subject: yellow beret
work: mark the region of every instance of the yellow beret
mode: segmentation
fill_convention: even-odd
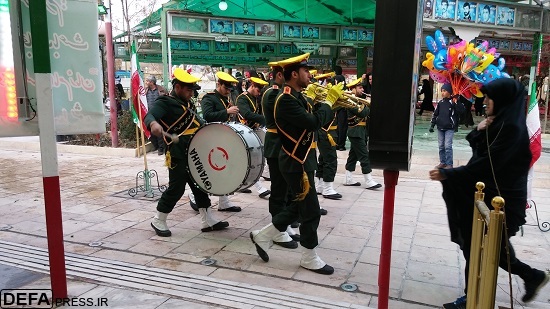
[[[185,70],[181,68],[175,68],[173,72],[174,78],[181,82],[191,84],[196,83],[201,80],[200,79],[190,74]]]
[[[216,76],[217,78],[226,82],[232,83],[236,83],[238,82],[234,77],[229,74],[222,71],[218,71],[216,74]]]
[[[264,86],[268,84],[269,83],[259,78],[255,77],[251,77],[250,79],[254,84],[258,84],[259,85]]]
[[[347,88],[351,88],[356,86],[357,85],[361,82],[361,79],[357,79],[353,81],[348,84],[347,83]]]
[[[284,68],[292,66],[297,66],[310,68],[312,67],[308,65],[308,59],[310,55],[310,53],[305,53],[305,54],[298,56],[292,57],[287,59],[281,60],[278,62],[280,66]]]
[[[335,72],[330,72],[328,73],[320,74],[314,77],[314,78],[318,80],[333,77],[335,76]]]
[[[269,62],[268,64],[271,68],[280,66],[279,62]]]

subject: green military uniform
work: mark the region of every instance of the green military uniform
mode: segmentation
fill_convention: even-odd
[[[239,109],[239,120],[244,124],[253,129],[266,125],[266,120],[264,116],[258,113],[258,109],[256,105],[256,98],[247,92],[242,92],[237,98],[236,102]]]
[[[171,96],[161,96],[157,98],[154,105],[149,111],[145,117],[145,123],[149,129],[152,122],[156,121],[161,125],[164,131],[170,134],[176,134],[180,135],[179,142],[173,144],[171,140],[165,138],[166,143],[170,158],[169,175],[169,181],[168,188],[163,193],[157,205],[157,211],[164,213],[170,213],[184,193],[186,184],[189,184],[194,195],[199,208],[206,208],[210,206],[210,200],[207,194],[200,190],[196,185],[191,177],[187,168],[187,149],[192,135],[201,124],[201,120],[196,117],[191,111],[195,108],[193,104],[189,102],[185,102],[171,93]]]
[[[357,161],[360,161],[361,169],[363,174],[368,174],[372,172],[370,165],[367,145],[368,141],[367,122],[367,117],[371,110],[366,106],[359,113],[358,108],[352,108],[347,110],[348,114],[348,128],[347,135],[351,144],[349,153],[345,168],[348,171],[355,171]]]
[[[300,242],[302,246],[308,249],[313,249],[318,245],[317,230],[321,216],[319,203],[314,186],[304,193],[303,180],[305,173],[310,184],[314,184],[314,172],[317,167],[315,151],[311,151],[314,140],[314,133],[327,123],[333,120],[334,115],[329,105],[321,104],[314,111],[303,95],[289,86],[285,86],[276,99],[274,109],[275,121],[282,147],[279,154],[278,163],[283,176],[288,184],[291,196],[295,198],[291,203],[272,219],[273,224],[278,231],[285,231],[288,225],[299,218],[301,219],[300,231],[301,237]]]
[[[261,102],[266,124],[267,130],[264,143],[264,153],[269,169],[271,185],[271,193],[269,199],[269,211],[273,218],[286,207],[287,201],[288,184],[286,182],[279,167],[278,159],[281,148],[281,142],[278,133],[274,115],[275,102],[280,90],[280,85],[274,84],[264,92]]]
[[[325,125],[317,131],[318,135],[317,142],[317,146],[319,153],[316,177],[321,179],[325,182],[334,182],[335,175],[337,170],[337,159],[336,148],[337,146],[335,142],[338,140],[337,126],[334,124],[334,120]],[[334,116],[337,115],[335,111]]]
[[[231,105],[228,98],[223,96],[216,90],[212,92],[205,94],[201,101],[201,106],[204,119],[208,122],[225,122],[230,121],[230,114],[227,113],[227,110]]]

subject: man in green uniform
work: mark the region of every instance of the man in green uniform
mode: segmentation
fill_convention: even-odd
[[[366,188],[373,190],[381,187],[381,184],[377,183],[372,177],[371,173],[372,171],[369,160],[368,143],[367,118],[370,112],[369,108],[366,106],[361,110],[355,108],[347,109],[348,113],[348,128],[347,135],[351,144],[350,149],[345,167],[346,171],[344,186],[360,186],[360,183],[353,180],[352,172],[355,171],[356,164],[359,160],[361,168],[366,184]],[[361,79],[357,79],[347,85],[354,96],[359,97],[363,92],[363,87],[361,83]]]
[[[289,186],[290,193],[293,198],[292,202],[272,219],[272,223],[259,230],[251,231],[250,236],[260,257],[265,261],[269,261],[268,250],[272,243],[273,237],[279,233],[286,230],[288,226],[299,217],[301,221],[300,230],[300,243],[302,247],[302,257],[299,265],[305,268],[321,274],[332,274],[334,269],[319,258],[315,249],[318,244],[317,230],[321,216],[319,204],[315,188],[309,185],[314,183],[314,173],[316,166],[315,152],[310,150],[314,139],[314,132],[333,119],[333,112],[330,106],[342,95],[343,91],[340,87],[332,87],[327,96],[328,104],[320,104],[314,111],[301,92],[309,83],[310,76],[307,60],[309,53],[303,55],[279,61],[279,65],[284,68],[285,85],[275,100],[274,113],[275,121],[282,147],[279,156],[279,166],[283,176]]]
[[[283,68],[279,66],[277,62],[270,62],[269,64],[272,68],[273,80],[273,84],[263,93],[261,102],[267,130],[264,143],[264,155],[266,159],[269,170],[271,185],[271,193],[269,197],[269,211],[272,218],[282,211],[286,206],[288,201],[287,196],[288,190],[288,186],[279,168],[278,158],[281,147],[281,143],[277,131],[277,127],[275,123],[274,112],[275,101],[284,82]],[[298,248],[299,236],[289,225],[286,230],[276,234],[272,240],[276,244],[288,248]]]
[[[167,146],[167,165],[169,169],[169,186],[163,193],[157,205],[157,212],[151,224],[157,235],[163,237],[171,237],[171,232],[168,228],[166,221],[167,217],[184,193],[186,184],[188,184],[194,194],[201,218],[203,232],[224,229],[230,225],[226,222],[215,219],[211,212],[209,196],[195,185],[187,169],[187,150],[191,137],[203,121],[195,114],[194,106],[190,101],[198,79],[194,77],[181,68],[174,69],[173,89],[169,96],[159,96],[145,117],[145,122],[151,133],[160,138],[164,138]],[[165,133],[176,134],[180,137],[176,141],[164,137]]]
[[[268,83],[257,77],[251,77],[247,82],[247,90],[238,96],[236,102],[239,109],[238,120],[252,129],[260,129],[261,127],[265,127],[265,117],[258,111],[262,108],[256,104],[258,98],[263,87],[268,84]],[[259,179],[254,185],[258,193],[260,198],[266,197],[272,192],[264,187],[260,179]]]
[[[239,108],[230,102],[229,97],[233,88],[237,82],[237,80],[227,73],[219,71],[215,74],[218,79],[215,91],[205,94],[201,101],[201,107],[204,119],[208,122],[226,122],[236,120],[239,112]],[[241,207],[233,205],[227,196],[220,196],[219,198],[218,211],[241,212]],[[189,194],[191,207],[197,211],[197,208],[194,195]]]
[[[317,131],[317,147],[319,151],[318,161],[316,175],[316,192],[325,198],[332,199],[341,199],[342,195],[337,192],[333,187],[334,180],[337,169],[337,155],[336,151],[338,138],[337,131],[337,126],[334,120],[325,125]],[[319,84],[323,84],[326,79],[334,75],[334,72],[317,75],[315,78]],[[336,117],[337,110],[335,110],[335,115]]]

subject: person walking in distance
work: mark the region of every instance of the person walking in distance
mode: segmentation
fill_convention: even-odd
[[[459,116],[464,110],[463,104],[451,99],[453,92],[451,84],[446,83],[441,88],[442,98],[436,107],[431,120],[431,126],[429,130],[432,134],[434,132],[434,128],[437,124],[438,135],[439,155],[440,163],[435,168],[453,168],[453,137],[456,129],[458,131],[458,122]]]
[[[370,166],[368,147],[368,139],[367,122],[370,111],[369,107],[365,106],[362,108],[353,108],[347,109],[348,119],[348,127],[347,134],[351,144],[350,149],[345,167],[346,171],[344,183],[345,186],[361,186],[360,182],[354,182],[352,173],[355,171],[357,162],[359,162],[361,166],[361,170],[364,177],[366,188],[372,190],[380,188],[381,184],[378,183],[373,179],[371,174],[372,170]],[[354,96],[360,97],[363,92],[363,87],[361,83],[361,79],[358,79],[348,84],[348,87]]]
[[[147,86],[145,90],[146,92],[147,105],[149,111],[153,107],[156,100],[159,96],[167,95],[168,94],[165,88],[159,85],[156,85],[156,80],[155,76],[151,75],[146,78],[146,84]],[[158,137],[154,135],[150,135],[150,140],[155,150],[157,150],[159,156],[164,154],[165,149],[165,145],[163,137]]]
[[[166,133],[179,135],[178,142],[167,139],[167,165],[169,169],[169,182],[168,187],[163,193],[157,204],[157,213],[150,224],[158,236],[165,237],[171,236],[171,232],[168,227],[166,222],[168,215],[183,195],[188,183],[195,197],[202,223],[201,231],[206,232],[223,229],[229,226],[227,222],[216,219],[211,211],[209,197],[195,185],[187,168],[187,149],[192,135],[204,121],[198,117],[190,100],[197,85],[196,84],[200,79],[191,75],[181,68],[174,69],[173,89],[170,95],[158,97],[154,104],[145,117],[145,123],[151,133],[160,138]]]
[[[314,132],[333,119],[332,105],[343,93],[341,86],[332,87],[327,94],[327,104],[319,103],[314,109],[306,100],[301,91],[308,86],[310,79],[309,67],[307,61],[310,53],[277,62],[284,69],[285,84],[276,99],[274,109],[274,117],[282,147],[279,156],[279,166],[282,174],[289,186],[290,194],[293,198],[291,203],[273,218],[271,223],[259,230],[251,231],[250,237],[256,248],[258,254],[265,262],[269,261],[269,256],[267,252],[271,246],[273,237],[279,233],[286,230],[288,226],[299,217],[301,221],[300,230],[300,244],[302,248],[302,257],[300,263],[302,267],[320,274],[328,275],[334,273],[334,268],[325,263],[316,253],[318,242],[317,229],[321,218],[319,203],[315,189],[310,184],[314,184],[314,171],[316,167],[315,151],[311,151],[314,140]],[[315,92],[311,87],[307,94],[312,94],[315,99]]]

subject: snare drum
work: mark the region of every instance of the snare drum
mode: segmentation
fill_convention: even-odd
[[[266,144],[265,143],[265,138],[267,130],[265,127],[259,127],[261,128],[254,129],[254,133],[258,136],[261,141],[262,145]]]
[[[188,168],[191,176],[201,190],[212,195],[226,195],[251,186],[256,182],[262,174],[265,160],[263,153],[263,144],[253,130],[245,125],[238,123],[208,123],[199,129],[190,140],[188,151]]]

